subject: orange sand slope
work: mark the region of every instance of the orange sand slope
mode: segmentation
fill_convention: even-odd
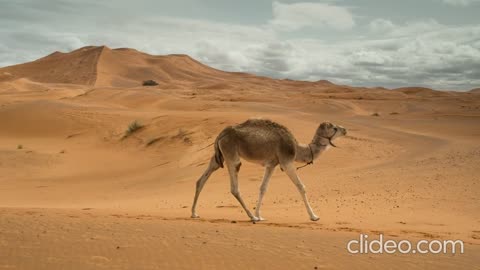
[[[110,49],[106,47],[85,47],[69,53],[56,53],[32,62],[0,69],[0,248],[0,269],[85,269],[104,268],[127,269],[190,268],[209,269],[216,268],[337,269],[368,268],[471,269],[480,266],[480,185],[478,171],[480,160],[480,95],[474,91],[463,93],[438,91],[422,88],[383,89],[342,86],[325,81],[309,82],[278,80],[241,73],[231,73],[210,68],[185,55],[153,56],[130,49]],[[328,151],[314,164],[299,171],[312,205],[320,218],[320,222],[310,222],[299,194],[288,178],[279,170],[275,171],[264,201],[263,212],[267,221],[251,224],[230,192],[228,175],[225,170],[216,171],[206,185],[199,201],[200,220],[189,220],[191,203],[197,178],[202,174],[213,151],[211,144],[220,130],[226,126],[241,122],[250,117],[265,117],[280,122],[291,130],[300,142],[309,142],[318,124],[326,120],[345,126],[350,133],[336,142],[339,147]],[[345,247],[349,239],[358,239],[359,233],[366,233],[375,238],[381,233],[392,239],[462,239],[465,243],[466,254],[424,255],[349,255]],[[240,185],[243,197],[249,207],[254,206],[263,172],[261,167],[244,161],[240,173]],[[128,125],[135,120],[142,124],[142,128],[125,137]],[[155,79],[159,86],[141,87],[142,80]]]

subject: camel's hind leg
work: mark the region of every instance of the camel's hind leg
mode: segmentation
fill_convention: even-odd
[[[241,164],[240,160],[239,159],[237,155],[235,158],[231,159],[226,159],[227,167],[229,172],[231,185],[231,192],[233,195],[239,202],[245,211],[252,221],[258,221],[258,218],[254,216],[246,206],[242,198],[239,190],[238,181],[238,174]]]
[[[200,217],[196,214],[196,209],[197,201],[201,191],[202,191],[203,187],[210,176],[213,172],[220,168],[220,165],[216,162],[215,157],[211,157],[210,163],[208,167],[202,175],[198,180],[196,184],[196,191],[192,207],[192,213],[191,218],[196,218]]]
[[[314,221],[320,220],[319,219],[314,213],[310,205],[306,195],[305,187],[298,176],[296,172],[296,169],[292,161],[289,163],[281,166],[285,169],[286,173],[295,185],[300,193],[303,199],[306,208],[311,220]]]

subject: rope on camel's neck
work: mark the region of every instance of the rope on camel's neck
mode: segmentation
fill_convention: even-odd
[[[311,144],[308,144],[309,149],[310,151],[311,157],[310,162],[307,163],[299,167],[297,167],[297,170],[307,166],[313,164],[314,156],[313,151],[311,147]],[[321,138],[328,139],[330,145],[334,147],[338,147],[331,142],[332,138],[336,135],[337,131],[336,129],[335,132],[331,137],[325,137],[321,136]],[[319,146],[329,146],[327,145],[319,144],[321,145]]]
[[[311,147],[311,144],[308,144],[308,147],[310,151],[311,157],[310,162],[307,163],[302,166],[296,168],[297,170],[302,168],[311,164],[313,164],[314,156],[313,151]]]

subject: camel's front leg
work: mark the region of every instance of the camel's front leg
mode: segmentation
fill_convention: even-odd
[[[261,217],[260,212],[260,206],[261,208],[263,198],[268,186],[268,184],[272,174],[273,174],[275,167],[276,166],[271,166],[267,165],[265,168],[265,171],[262,183],[260,187],[259,197],[256,208],[256,215],[260,221],[265,219]]]
[[[296,172],[296,169],[293,163],[289,163],[291,164],[286,165],[285,171],[286,173],[295,185],[299,191],[302,197],[311,220],[315,221],[319,220],[318,216],[315,215],[308,201],[305,190],[305,187],[298,176]]]
[[[239,190],[238,181],[238,172],[240,168],[241,164],[239,161],[238,162],[227,164],[227,167],[229,172],[231,184],[231,192],[241,205],[249,217],[252,221],[258,221],[258,218],[252,214],[248,208],[246,206],[242,198]],[[229,163],[228,160],[227,163]]]

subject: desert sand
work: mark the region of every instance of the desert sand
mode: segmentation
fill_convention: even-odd
[[[465,92],[441,91],[416,87],[395,89],[365,88],[337,85],[327,81],[307,82],[266,78],[244,73],[225,72],[206,66],[186,55],[153,56],[131,49],[114,49],[92,46],[65,53],[57,52],[32,62],[0,69],[0,269],[375,269],[480,269],[480,178],[478,170],[480,162],[480,94],[476,91]],[[300,196],[288,177],[278,169],[274,173],[261,210],[267,220],[252,224],[230,192],[228,174],[225,169],[214,172],[200,196],[198,211],[201,219],[190,219],[190,211],[196,181],[203,172],[213,152],[211,144],[224,127],[242,122],[251,117],[268,118],[287,126],[300,142],[308,143],[320,123],[327,120],[348,128],[348,135],[335,141],[338,147],[326,152],[312,165],[299,170],[312,206],[321,220],[315,223],[309,220]],[[358,238],[361,232],[373,236],[383,234],[391,239],[459,239],[465,242],[465,254],[390,254],[349,254],[346,249],[347,241]],[[239,176],[243,198],[251,209],[255,205],[264,168],[244,161]],[[144,126],[126,137],[125,132],[134,120]],[[141,81],[155,79],[159,86],[144,87]]]

